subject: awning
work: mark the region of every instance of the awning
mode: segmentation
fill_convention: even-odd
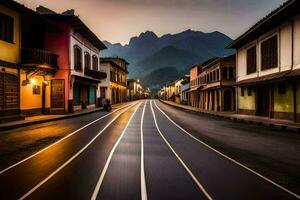
[[[285,72],[281,72],[264,76],[260,77],[253,78],[237,82],[235,85],[238,86],[249,85],[253,85],[261,83],[270,82],[274,82],[282,80],[286,78],[289,73],[290,75],[291,71],[283,71]]]
[[[74,83],[78,83],[86,85],[92,85],[96,87],[99,85],[97,84],[101,82],[101,81],[97,79],[95,79],[84,77],[79,76],[75,75],[71,75],[73,76],[75,81],[74,82]]]

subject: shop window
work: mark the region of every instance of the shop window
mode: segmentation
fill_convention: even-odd
[[[98,58],[95,54],[93,57],[93,70],[98,71]]]
[[[280,82],[279,84],[278,82],[278,93],[281,94],[286,94],[286,84],[284,82]]]
[[[261,70],[265,70],[267,69],[274,68],[278,67],[278,39],[277,35],[276,35],[268,39],[261,44]]]
[[[256,72],[257,64],[256,46],[253,47],[247,50],[247,74],[251,74]]]
[[[248,88],[248,96],[252,96],[252,89],[250,85]]]
[[[14,29],[14,19],[11,17],[2,13],[0,13],[0,40],[5,41],[11,43],[13,43]]]
[[[241,96],[244,96],[244,87],[241,87]]]
[[[81,71],[82,69],[82,51],[80,47],[76,45],[74,47],[74,69],[77,70]]]
[[[85,67],[86,69],[90,69],[91,67],[91,58],[90,54],[86,52],[85,55]]]
[[[40,95],[40,89],[41,89],[39,85],[33,85],[33,95]]]

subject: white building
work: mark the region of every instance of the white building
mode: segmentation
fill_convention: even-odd
[[[286,119],[298,121],[300,117],[300,83],[299,79],[300,71],[300,0],[289,0],[277,9],[272,12],[235,40],[229,47],[237,49],[237,82],[238,86],[237,95],[237,113],[263,116],[271,118]]]

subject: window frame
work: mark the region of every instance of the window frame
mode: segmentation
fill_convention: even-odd
[[[14,17],[13,17],[2,12],[0,12],[0,40],[5,42],[13,44],[14,42],[14,24],[15,22]]]
[[[73,47],[74,59],[74,70],[77,71],[82,71],[82,50],[78,45],[74,45]],[[78,51],[78,52],[75,51],[79,50]]]
[[[246,60],[247,70],[246,68],[247,72],[247,75],[252,74],[256,72],[257,72],[257,45],[255,44],[246,49]],[[252,63],[250,62],[249,55],[249,51],[252,51],[250,50],[255,50],[255,58],[250,61],[254,60],[254,62]],[[253,66],[249,66],[252,64],[253,64]]]
[[[95,55],[93,55],[92,58],[92,69],[96,71],[100,70],[99,69],[99,60],[97,56]]]
[[[84,58],[85,68],[87,69],[91,69],[91,56],[89,52],[85,52],[84,54]]]
[[[278,68],[279,64],[279,37],[278,33],[274,33],[276,34],[273,34],[268,37],[267,37],[260,42],[260,65],[261,71],[277,68]],[[274,38],[276,38],[277,39],[273,41],[276,41],[276,47],[275,51],[273,48],[273,53],[275,53],[275,55],[269,56],[271,55],[267,56],[263,55],[263,50],[266,50],[264,49],[263,48],[263,44],[264,44],[269,41],[273,39]],[[268,59],[268,57],[271,57],[277,60],[273,60],[271,64],[271,62],[270,60],[268,61],[264,59]],[[269,50],[271,50],[267,48],[271,48],[269,46],[265,47]],[[264,63],[265,62],[267,63]]]

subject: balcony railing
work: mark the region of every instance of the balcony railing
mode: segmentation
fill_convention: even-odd
[[[95,71],[97,70],[92,70],[88,68],[85,68],[84,73],[85,75],[91,77],[95,79],[102,80],[106,78],[107,78],[107,74],[105,72]]]
[[[48,65],[54,68],[57,68],[58,65],[57,64],[58,55],[55,54],[51,52],[39,49],[33,48],[29,48],[31,49],[22,49],[21,60],[22,60],[22,64],[31,64],[44,65]]]

